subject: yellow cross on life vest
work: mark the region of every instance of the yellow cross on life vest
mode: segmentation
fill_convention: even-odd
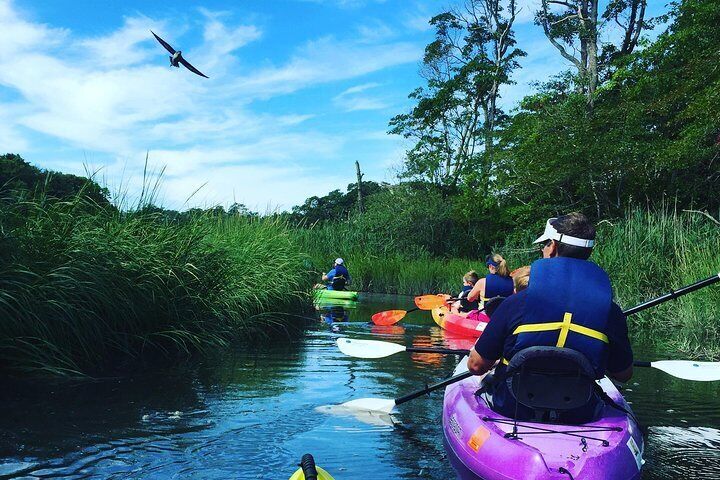
[[[572,323],[572,313],[566,311],[562,322],[553,322],[523,325],[519,326],[513,331],[513,335],[524,333],[549,331],[558,330],[560,331],[556,345],[556,347],[564,347],[566,342],[569,330],[598,340],[609,344],[609,338],[603,333],[593,329]]]

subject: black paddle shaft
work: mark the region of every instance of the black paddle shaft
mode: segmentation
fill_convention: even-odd
[[[720,281],[720,273],[690,285],[643,303],[624,311],[624,315],[631,315],[664,302],[694,291]],[[399,405],[459,381],[474,375],[468,371],[429,386],[423,389],[395,399],[395,404]],[[428,347],[409,347],[405,350],[409,352],[436,353],[459,354],[467,354],[470,350],[463,350],[443,349]],[[651,367],[650,362],[642,361],[635,361],[633,365],[641,367]]]
[[[473,375],[473,373],[469,371],[465,372],[429,386],[422,390],[414,392],[402,397],[395,399],[395,405],[399,405],[431,392],[449,385],[456,382],[460,381]]]
[[[434,347],[406,347],[406,352],[417,353],[433,353],[446,354],[467,355],[470,351],[467,349],[449,349]]]
[[[718,274],[684,287],[643,303],[624,311],[625,315],[631,315],[664,302],[692,292],[704,287],[720,281],[720,272]]]

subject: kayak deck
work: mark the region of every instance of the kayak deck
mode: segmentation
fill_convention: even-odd
[[[446,388],[443,413],[443,426],[446,449],[460,479],[564,479],[574,478],[593,479],[640,479],[643,444],[642,436],[636,423],[624,413],[606,405],[599,420],[581,425],[567,425],[525,422],[518,422],[518,438],[507,436],[513,432],[513,421],[492,411],[484,400],[474,395],[480,385],[480,377],[471,377]],[[598,383],[617,404],[630,409],[611,381],[606,378]],[[465,359],[456,368],[456,374],[467,370]]]
[[[354,291],[342,290],[314,289],[313,294],[315,300],[335,299],[352,300],[357,300],[358,296],[358,292]]]
[[[487,324],[490,320],[488,316],[481,312],[478,319],[469,318],[465,316],[450,313],[449,309],[443,306],[432,310],[432,317],[436,324],[447,331],[463,336],[476,338],[481,336]]]

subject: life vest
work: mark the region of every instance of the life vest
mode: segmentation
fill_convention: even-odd
[[[532,264],[530,278],[525,307],[520,324],[513,329],[512,334],[517,336],[514,346],[505,353],[504,364],[516,353],[530,346],[552,346],[570,348],[585,355],[595,370],[596,378],[602,378],[605,374],[608,346],[607,327],[609,314],[612,304],[612,290],[608,276],[604,270],[590,261],[561,257],[538,260]]]
[[[488,274],[485,278],[485,291],[483,301],[499,296],[504,297],[508,297],[514,293],[514,285],[511,277],[505,277],[495,274]]]
[[[335,274],[328,285],[328,288],[334,290],[344,290],[350,278],[349,272],[344,265],[338,265],[334,267]]]
[[[463,285],[462,290],[459,296],[460,300],[460,311],[464,312],[468,312],[479,309],[479,304],[478,300],[473,301],[469,301],[467,297],[473,286]]]

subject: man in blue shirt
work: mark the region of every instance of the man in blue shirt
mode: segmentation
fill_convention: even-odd
[[[621,309],[612,300],[612,292],[607,274],[599,267],[588,260],[594,246],[595,228],[584,215],[576,212],[556,218],[549,219],[544,233],[534,243],[542,243],[542,258],[531,265],[530,281],[528,289],[508,297],[493,314],[489,323],[471,351],[468,361],[469,370],[478,375],[488,372],[497,363],[494,376],[501,378],[510,359],[520,350],[533,346],[549,346],[573,349],[585,355],[594,369],[597,379],[607,375],[624,383],[632,377],[633,354],[628,336],[626,318]],[[494,410],[508,417],[531,418],[533,413],[529,408],[517,404],[505,381],[493,382],[490,388]],[[587,409],[577,417],[587,421],[589,413]]]
[[[349,284],[351,280],[349,272],[345,266],[343,258],[337,258],[334,263],[333,268],[327,273],[323,275],[322,280],[327,282],[327,289],[332,290],[345,290],[345,286]]]

